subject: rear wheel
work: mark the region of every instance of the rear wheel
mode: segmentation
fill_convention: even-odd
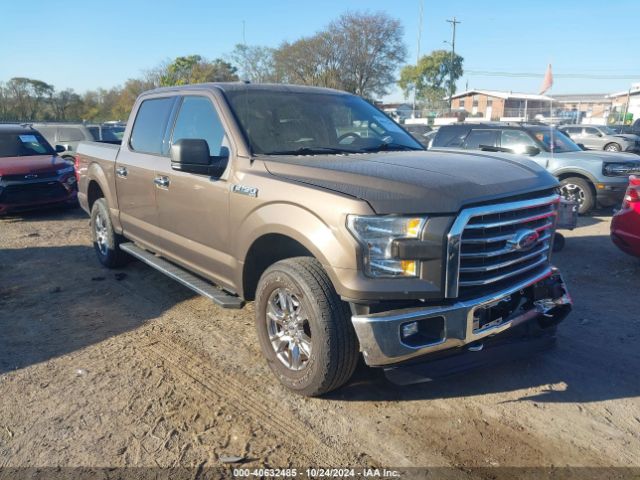
[[[110,217],[107,202],[103,197],[95,201],[91,210],[91,228],[94,247],[99,260],[103,265],[109,268],[116,268],[125,265],[129,259],[128,255],[118,248],[122,238],[114,232]]]
[[[271,370],[284,386],[302,395],[313,396],[321,395],[338,388],[348,381],[355,369],[359,355],[357,340],[351,323],[348,305],[340,299],[323,268],[316,259],[305,257],[298,257],[277,262],[266,270],[259,282],[256,295],[256,327],[261,347]]]
[[[604,149],[606,151],[616,152],[620,152],[622,150],[620,145],[616,143],[609,143],[611,144],[607,144]]]
[[[561,195],[566,199],[577,203],[579,208],[578,209],[578,214],[585,214],[591,211],[595,204],[595,195],[589,182],[583,178],[577,177],[571,177],[561,180],[560,191]]]

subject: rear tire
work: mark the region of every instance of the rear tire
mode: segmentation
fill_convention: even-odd
[[[582,215],[589,213],[593,208],[595,204],[595,194],[590,182],[580,177],[569,177],[562,180],[560,184],[560,191],[562,196],[566,199],[578,203],[578,213]]]
[[[267,269],[261,277],[256,291],[256,327],[261,347],[270,368],[281,383],[294,392],[307,396],[318,396],[339,388],[350,379],[356,367],[359,356],[359,348],[355,332],[351,324],[349,307],[337,294],[326,272],[317,260],[307,257],[297,257],[277,262]]]
[[[116,234],[113,228],[109,213],[108,204],[104,198],[99,198],[94,203],[91,210],[91,228],[93,244],[99,261],[107,268],[117,268],[125,265],[129,261],[129,256],[123,251],[119,249],[119,245],[124,238]]]

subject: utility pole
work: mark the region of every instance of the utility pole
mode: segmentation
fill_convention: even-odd
[[[419,19],[417,44],[416,67],[419,63],[420,57],[421,39],[423,20],[423,14],[424,0],[420,0]],[[414,86],[413,98],[412,113],[412,118],[416,118],[416,94],[417,86]]]
[[[454,91],[453,73],[453,69],[455,54],[455,48],[456,28],[457,24],[463,23],[461,21],[457,21],[456,17],[454,15],[453,19],[447,19],[446,21],[452,25],[452,35],[451,48],[452,46],[450,61],[450,83],[449,108],[451,111],[452,105],[452,98]]]

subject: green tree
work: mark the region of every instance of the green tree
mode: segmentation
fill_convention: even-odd
[[[11,98],[12,109],[15,120],[22,121],[36,120],[42,118],[48,102],[54,93],[54,86],[42,81],[23,77],[14,77],[7,82],[5,88],[7,96]]]
[[[186,56],[178,57],[166,67],[164,73],[160,75],[159,82],[161,86],[170,86],[211,82],[234,81],[238,80],[237,69],[229,63],[219,58],[212,61],[208,61],[199,55]]]
[[[463,57],[456,54],[452,62],[451,52],[444,50],[436,50],[427,55],[421,57],[416,65],[407,65],[401,69],[399,84],[406,97],[415,92],[416,100],[425,103],[430,107],[440,107],[451,90],[455,94],[455,83],[463,74]],[[451,89],[451,77],[453,77],[453,89]]]

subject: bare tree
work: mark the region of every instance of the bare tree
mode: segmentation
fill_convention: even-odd
[[[403,29],[399,21],[381,13],[372,14],[352,12],[344,14],[322,31],[291,43],[284,42],[274,53],[275,68],[285,82],[322,86],[341,89],[367,97],[386,94],[395,80],[395,72],[406,57],[406,48],[402,40]]]
[[[280,81],[275,68],[274,53],[274,49],[262,46],[249,46],[242,44],[237,44],[229,56],[230,61],[238,66],[241,79],[250,81],[254,83],[272,83]]]

